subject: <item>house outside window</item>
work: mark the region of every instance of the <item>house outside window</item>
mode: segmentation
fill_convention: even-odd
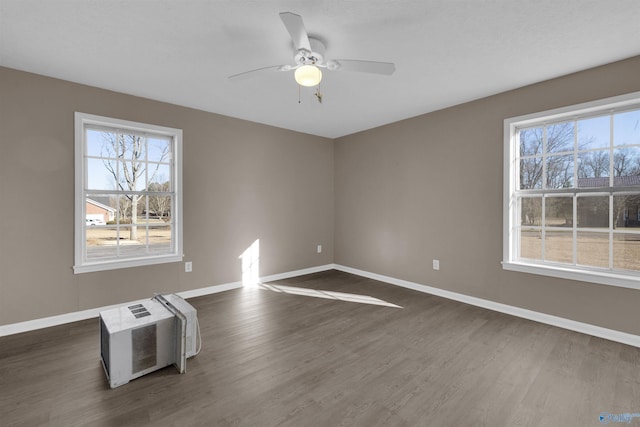
[[[75,259],[74,272],[79,273],[179,261],[182,257],[181,132],[182,130],[80,113],[75,114]]]
[[[640,167],[640,92],[618,97],[505,120],[504,209],[504,242],[503,265],[504,269],[640,289]]]

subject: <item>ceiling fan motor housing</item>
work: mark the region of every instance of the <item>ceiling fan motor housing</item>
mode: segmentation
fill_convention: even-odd
[[[323,63],[324,59],[325,47],[323,43],[319,40],[311,37],[309,37],[309,42],[311,50],[308,50],[303,48],[298,50],[294,57],[296,64],[301,65],[318,65]]]

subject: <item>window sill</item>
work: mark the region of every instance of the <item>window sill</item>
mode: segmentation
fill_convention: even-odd
[[[587,271],[569,267],[546,265],[538,265],[527,263],[510,261],[501,262],[504,270],[514,271],[547,276],[552,277],[594,283],[599,284],[640,290],[640,276],[625,275],[602,271]]]
[[[169,256],[135,259],[128,260],[108,261],[90,263],[86,263],[82,265],[75,265],[73,268],[75,274],[120,269],[124,268],[144,266],[176,262],[180,262],[183,260],[183,256],[177,255],[169,255]]]

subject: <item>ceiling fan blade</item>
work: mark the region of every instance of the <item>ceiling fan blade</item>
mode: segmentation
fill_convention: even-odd
[[[360,72],[387,75],[393,74],[395,70],[395,63],[369,61],[340,59],[342,60],[335,60],[327,61],[327,67],[331,70],[336,70]]]
[[[257,73],[270,70],[275,71],[288,71],[292,70],[298,66],[284,65],[276,65],[274,66],[269,66],[251,70],[229,76],[228,79],[232,81],[239,81],[251,76],[255,73]]]
[[[289,33],[296,48],[296,50],[305,49],[309,51],[311,50],[309,39],[305,28],[301,16],[290,12],[282,12],[280,15],[281,19]]]

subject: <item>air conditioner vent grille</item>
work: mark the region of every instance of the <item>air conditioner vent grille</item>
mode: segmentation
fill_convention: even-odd
[[[157,326],[155,323],[131,330],[132,368],[132,373],[134,374],[153,367],[157,364]]]
[[[129,306],[128,308],[135,317],[139,318],[151,315],[150,314],[150,312],[141,304],[137,304],[135,305]]]

